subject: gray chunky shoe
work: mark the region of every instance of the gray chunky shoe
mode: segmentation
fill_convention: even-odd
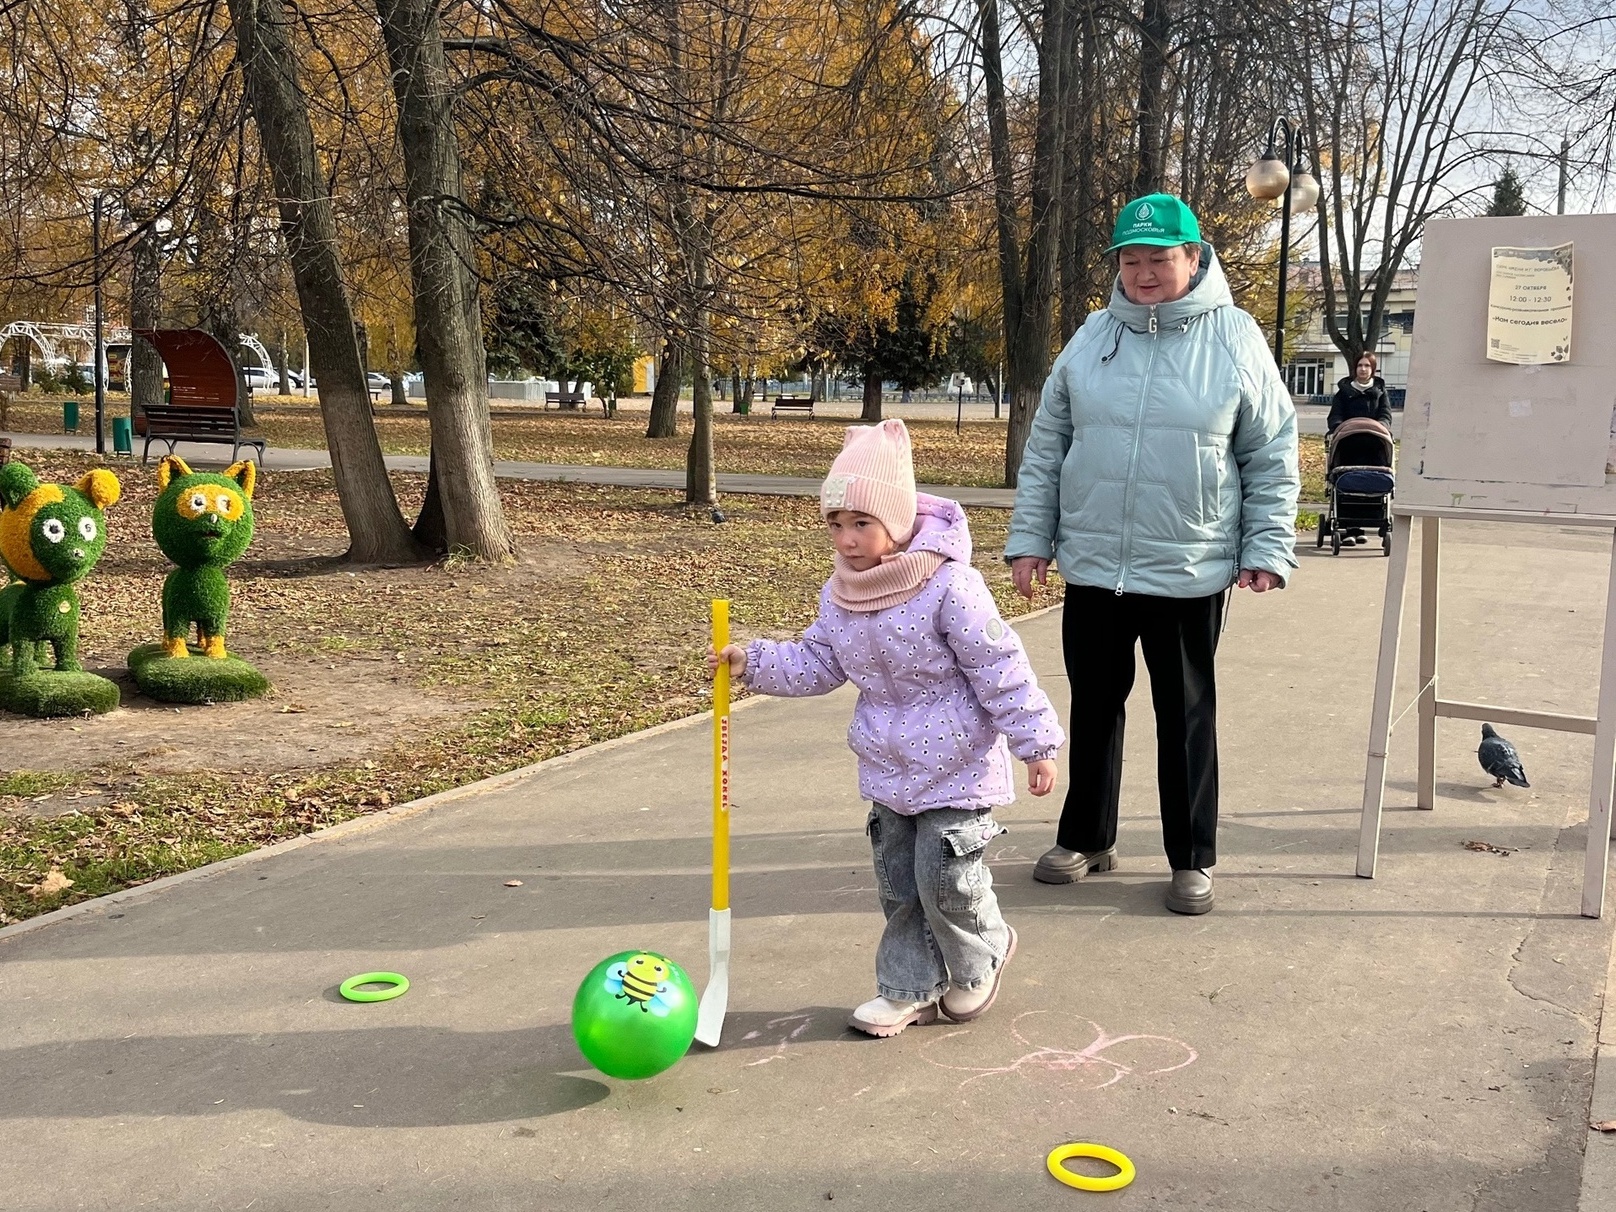
[[[1188,915],[1204,914],[1213,908],[1213,894],[1212,879],[1203,869],[1174,870],[1166,899],[1167,908],[1176,913]]]
[[[1077,881],[1092,873],[1108,871],[1117,867],[1116,851],[1114,847],[1090,854],[1086,854],[1056,845],[1038,859],[1033,873],[1035,880],[1050,884],[1063,884]]]

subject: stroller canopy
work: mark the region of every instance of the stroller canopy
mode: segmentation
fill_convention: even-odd
[[[1330,438],[1327,457],[1326,472],[1332,475],[1341,469],[1371,467],[1391,471],[1395,465],[1395,446],[1390,432],[1384,424],[1371,418],[1356,418],[1342,423]]]

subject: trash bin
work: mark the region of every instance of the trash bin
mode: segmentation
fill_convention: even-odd
[[[112,418],[112,431],[114,452],[118,454],[132,454],[132,418],[120,416]]]
[[[65,433],[76,433],[78,430],[80,410],[80,402],[76,399],[70,399],[63,402],[63,425]]]

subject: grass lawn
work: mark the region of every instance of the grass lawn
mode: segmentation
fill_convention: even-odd
[[[680,507],[675,493],[503,481],[503,498],[522,547],[518,564],[498,570],[460,563],[393,569],[348,567],[339,560],[345,541],[329,473],[274,473],[259,482],[255,544],[235,568],[230,650],[261,667],[277,688],[260,702],[176,708],[136,697],[122,669],[129,649],[158,637],[158,592],[167,567],[147,531],[156,480],[149,470],[121,471],[126,496],[108,513],[111,546],[83,588],[83,656],[89,669],[123,680],[124,708],[102,718],[41,721],[0,715],[0,924],[202,864],[364,813],[705,709],[706,602],[713,596],[731,597],[737,634],[792,635],[809,621],[830,562],[815,502],[802,498],[730,497],[724,526]],[[1029,608],[1015,598],[1000,560],[1007,512],[973,511],[977,559],[1007,615]],[[43,478],[72,480],[93,464],[86,455],[25,452]],[[420,502],[424,477],[398,474],[395,485],[407,511]],[[835,439],[839,427],[811,427]],[[1032,608],[1055,603],[1045,591]]]
[[[691,418],[681,414],[679,437],[653,440],[643,437],[647,414],[622,412],[613,420],[548,413],[504,414],[493,418],[495,454],[501,460],[678,470],[685,464]],[[726,472],[821,478],[840,448],[848,421],[744,417],[722,412],[716,415],[715,442],[718,469]],[[956,435],[952,422],[917,420],[908,422],[914,438],[916,475],[923,484],[995,486],[1002,485],[1006,423],[972,420]],[[263,404],[257,408],[258,432],[277,448],[324,448],[326,439],[317,411],[311,406]],[[427,454],[430,434],[423,407],[407,410],[378,409],[376,424],[384,450],[391,453]],[[61,401],[30,396],[12,405],[11,429],[16,432],[60,432]],[[1312,435],[1300,440],[1304,501],[1320,501],[1323,490],[1323,440]],[[87,410],[80,424],[81,433],[94,423]],[[128,409],[121,398],[113,409]]]

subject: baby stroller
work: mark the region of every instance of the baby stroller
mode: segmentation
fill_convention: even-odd
[[[1333,554],[1339,554],[1344,543],[1362,542],[1365,531],[1374,530],[1381,536],[1383,553],[1389,555],[1392,526],[1391,501],[1395,487],[1395,447],[1390,431],[1378,420],[1357,417],[1341,424],[1329,439],[1326,467],[1327,499],[1325,510],[1319,519],[1317,546],[1322,548],[1328,536]]]

